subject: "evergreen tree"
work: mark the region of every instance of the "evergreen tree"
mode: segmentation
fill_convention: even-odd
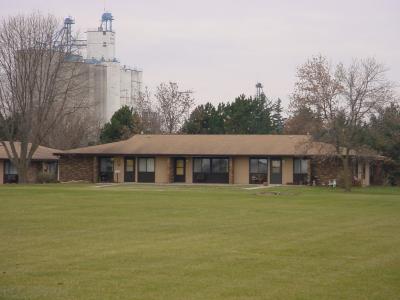
[[[235,101],[226,104],[221,102],[216,107],[210,103],[196,107],[182,128],[182,132],[192,134],[267,134],[275,132],[272,116],[273,109],[271,103],[263,93],[260,97],[256,98],[248,97],[242,95],[236,98]],[[280,126],[283,127],[283,120],[280,119]],[[279,103],[279,112],[276,116],[280,115],[281,108]]]
[[[111,122],[106,123],[102,129],[100,135],[100,143],[106,143],[118,141],[126,139],[133,135],[141,132],[141,120],[138,114],[131,107],[127,106],[122,106],[119,110],[115,112],[110,121]]]
[[[387,165],[387,171],[389,174],[389,179],[392,184],[400,185],[400,105],[393,103],[390,105],[380,110],[378,114],[372,115],[368,127],[368,131],[367,144],[374,149],[378,151],[392,160],[390,164]]]
[[[272,133],[273,127],[271,116],[271,108],[265,95],[255,99],[251,97],[247,98],[245,95],[241,95],[233,102],[226,105],[223,110],[224,123],[225,133],[232,134],[265,134]]]
[[[279,97],[276,102],[276,103],[273,104],[273,109],[272,107],[273,112],[272,117],[272,125],[274,129],[274,132],[280,134],[283,132],[284,124],[284,119],[282,115],[283,109],[281,104],[281,100]]]
[[[190,115],[189,119],[185,122],[182,128],[182,133],[193,134],[224,134],[224,128],[223,119],[219,109],[216,109],[213,104],[209,103],[204,104],[206,105],[200,105],[195,108]]]

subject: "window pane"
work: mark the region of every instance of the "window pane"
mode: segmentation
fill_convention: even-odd
[[[194,172],[197,173],[201,173],[202,160],[198,158],[194,158]]]
[[[129,172],[133,172],[134,170],[134,161],[133,159],[130,159],[126,160],[126,171]]]
[[[55,162],[51,162],[53,163],[49,163],[48,166],[48,173],[52,175],[56,175],[57,173],[57,163]]]
[[[301,162],[301,173],[303,174],[307,174],[308,172],[308,160],[304,159]]]
[[[18,173],[16,167],[11,163],[13,162],[7,161],[5,163],[5,174],[13,175],[17,175]]]
[[[250,159],[250,173],[258,173],[258,159]]]
[[[301,172],[301,160],[299,159],[295,159],[294,162],[294,173],[296,174],[300,174]]]
[[[180,160],[176,160],[176,167],[179,168],[183,168],[184,162],[183,160],[179,159]]]
[[[144,158],[139,158],[139,172],[146,172],[146,159]]]
[[[210,171],[210,159],[206,158],[204,158],[203,160],[202,158],[202,163],[201,170],[202,170],[201,172],[205,173],[209,173]]]
[[[103,172],[113,172],[113,162],[111,158],[101,158],[100,161],[100,171]]]
[[[152,158],[148,158],[147,161],[147,172],[154,172],[155,167],[154,166],[154,159]]]
[[[176,169],[176,175],[178,175],[179,176],[184,175],[184,168],[178,167]]]
[[[227,173],[228,171],[228,159],[213,159],[212,162],[212,172],[215,173]]]
[[[259,159],[258,162],[258,173],[267,173],[268,160],[266,159]]]
[[[272,160],[271,162],[272,166],[272,170],[271,170],[273,174],[280,174],[281,170],[280,171],[281,161],[279,160]]]

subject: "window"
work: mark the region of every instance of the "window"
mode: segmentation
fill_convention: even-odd
[[[112,158],[110,157],[101,157],[103,158],[99,158],[99,172],[100,182],[113,182],[114,180],[114,162]]]
[[[16,168],[13,163],[9,161],[5,161],[5,174],[8,175],[17,175],[18,173],[17,169]]]
[[[227,173],[228,171],[228,160],[226,159],[212,159],[212,172],[215,173]]]
[[[206,157],[208,158],[193,158],[193,182],[202,183],[200,182],[207,183],[229,183],[229,162],[228,158],[212,158]]]
[[[126,182],[134,182],[135,180],[135,158],[131,157],[125,157],[124,161],[125,161],[124,180]]]
[[[281,161],[279,160],[271,160],[271,173],[274,174],[280,174],[281,172]]]
[[[134,159],[126,159],[126,172],[134,172]]]
[[[183,176],[184,174],[184,160],[182,159],[177,159],[176,162],[176,175],[179,176]]]
[[[112,158],[100,158],[100,172],[113,172],[113,162]]]
[[[155,171],[155,167],[154,158],[139,158],[139,172],[148,173],[152,173]]]
[[[138,181],[141,182],[155,182],[155,159],[153,158],[139,158],[138,175]]]
[[[308,159],[294,159],[294,174],[308,174]]]
[[[308,159],[304,159],[296,158],[298,159],[294,159],[294,165],[293,174],[294,172],[293,179],[293,183],[299,185],[308,184],[310,180],[309,179],[308,175],[309,167],[309,161]]]
[[[207,158],[195,158],[194,161],[194,172],[197,173],[210,173],[211,159]]]
[[[250,173],[267,173],[268,160],[265,158],[254,158],[250,159]]]
[[[262,184],[266,182],[268,182],[268,159],[266,158],[250,158],[250,180],[249,180],[251,184]]]
[[[18,172],[16,168],[12,163],[11,161],[5,161],[4,166],[4,183],[17,183],[18,181]]]

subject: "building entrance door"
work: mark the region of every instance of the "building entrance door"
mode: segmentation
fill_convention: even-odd
[[[127,182],[134,182],[135,180],[135,158],[125,158],[125,162],[124,177],[124,181]]]
[[[185,182],[185,159],[183,158],[175,158],[174,161],[174,182]]]
[[[271,169],[270,184],[282,184],[282,160],[280,159],[271,159]]]

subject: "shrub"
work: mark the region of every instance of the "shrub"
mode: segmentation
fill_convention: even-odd
[[[38,184],[39,183],[56,183],[57,181],[56,175],[44,172],[40,172],[37,177]]]

